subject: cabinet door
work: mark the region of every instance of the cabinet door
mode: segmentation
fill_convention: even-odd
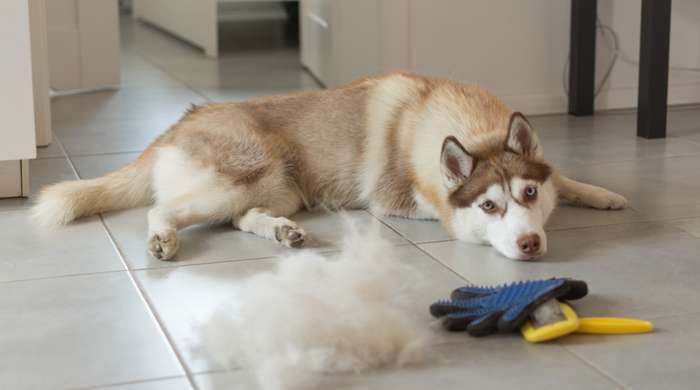
[[[24,0],[1,0],[0,5],[0,38],[0,52],[2,56],[0,63],[0,117],[2,121],[0,128],[0,161],[28,159],[35,157],[35,129],[31,54],[28,1]]]
[[[381,72],[381,43],[383,38],[380,34],[381,0],[358,0],[346,1],[324,0],[302,0],[300,19],[302,34],[301,42],[302,62],[310,71],[328,87],[333,87],[363,77],[376,74]]]
[[[300,8],[301,42],[301,59],[303,64],[321,81],[327,86],[333,84],[333,58],[332,37],[333,31],[332,14],[335,4],[330,0],[302,0]]]
[[[46,5],[46,15],[47,21],[50,83],[52,88],[58,91],[66,91],[84,89],[92,89],[115,86],[120,83],[118,6],[116,0],[47,0]]]
[[[48,0],[46,4],[47,17],[49,66],[51,88],[58,91],[65,90],[76,90],[81,88],[79,34],[76,7],[76,0]]]

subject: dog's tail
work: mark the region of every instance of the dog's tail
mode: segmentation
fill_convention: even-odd
[[[155,158],[155,148],[150,146],[139,158],[128,165],[114,172],[95,179],[72,181],[66,181],[46,187],[40,193],[33,209],[33,215],[37,222],[45,226],[66,224],[78,218],[112,210],[134,207],[151,203],[153,199],[152,180],[152,170]]]

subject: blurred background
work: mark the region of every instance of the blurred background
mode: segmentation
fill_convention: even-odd
[[[0,130],[6,141],[0,150],[0,177],[21,178],[19,165],[36,156],[35,147],[58,147],[51,142],[57,135],[68,149],[84,149],[85,139],[103,141],[98,131],[76,136],[80,116],[93,117],[96,112],[120,112],[122,122],[138,116],[144,126],[137,134],[126,126],[110,136],[130,146],[117,151],[137,151],[178,117],[168,111],[182,112],[182,102],[238,100],[264,95],[336,86],[358,78],[399,70],[481,84],[503,99],[512,108],[529,115],[567,113],[572,2],[553,0],[433,0],[304,0],[300,1],[180,0],[12,0],[4,4],[4,35],[18,37],[3,43],[11,62],[5,63],[2,81],[15,106],[24,106],[24,111],[7,108],[2,112],[19,130]],[[595,110],[635,109],[638,97],[641,0],[601,0],[597,2],[595,58]],[[678,0],[672,4],[668,105],[686,105],[700,102],[700,1]],[[124,111],[110,111],[113,105],[137,93],[141,101],[134,107],[119,105]],[[0,197],[28,194],[25,174],[24,192],[19,184],[8,190],[0,190]],[[20,34],[31,23],[31,46]],[[161,104],[145,98],[168,94]],[[84,95],[62,100],[63,95]],[[26,57],[31,47],[31,67]]]

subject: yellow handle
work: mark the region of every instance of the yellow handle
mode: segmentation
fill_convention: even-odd
[[[579,318],[579,326],[575,333],[600,334],[620,334],[643,333],[647,333],[653,331],[653,324],[648,321],[627,318],[599,317],[591,317],[587,318]]]

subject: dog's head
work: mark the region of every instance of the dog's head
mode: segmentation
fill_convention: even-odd
[[[453,213],[450,223],[455,236],[460,240],[490,244],[507,257],[522,260],[533,260],[546,253],[547,245],[544,224],[555,207],[557,196],[552,181],[552,168],[542,159],[542,149],[536,134],[522,114],[516,112],[511,116],[507,135],[502,144],[487,151],[470,153],[454,136],[447,137],[443,144],[441,156],[441,169],[444,183],[448,191],[448,201]]]

